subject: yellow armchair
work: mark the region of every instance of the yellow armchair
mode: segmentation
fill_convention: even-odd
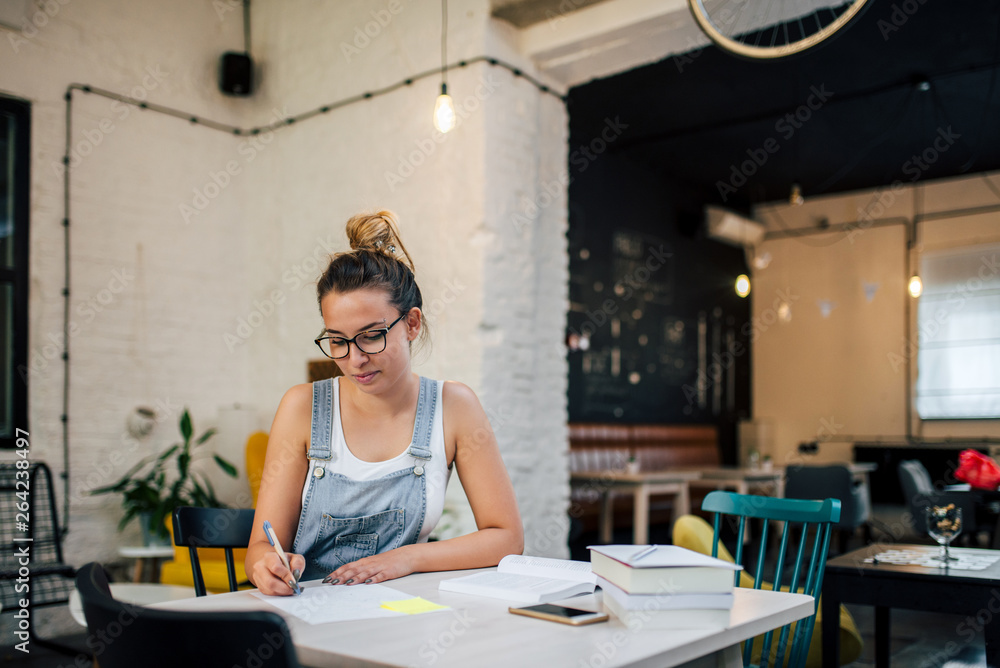
[[[673,528],[673,544],[704,554],[711,555],[714,538],[713,526],[700,517],[692,515],[684,515],[677,519]],[[848,610],[842,605],[840,611],[840,660],[842,665],[856,661],[862,655],[863,641],[854,621]],[[822,665],[821,628],[823,622],[821,605],[818,611],[806,661],[806,668],[817,668]],[[753,578],[743,570],[740,576],[740,587],[753,588]],[[731,562],[736,561],[720,541],[718,557]],[[772,583],[764,583],[762,589],[773,589]],[[762,644],[762,637],[754,638],[755,645]],[[753,654],[758,657],[760,650],[758,646]],[[788,655],[785,659],[787,665]],[[787,586],[782,589],[787,591]]]

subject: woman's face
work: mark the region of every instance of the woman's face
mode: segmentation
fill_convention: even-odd
[[[333,336],[351,339],[362,332],[383,329],[392,325],[385,337],[385,349],[379,353],[364,353],[354,342],[350,343],[348,356],[335,361],[345,377],[365,393],[376,393],[384,390],[410,375],[410,343],[420,331],[420,310],[415,308],[397,323],[393,324],[402,314],[390,303],[388,293],[379,289],[360,289],[348,292],[330,291],[321,301],[321,309],[326,330],[324,336]],[[370,349],[370,336],[361,336],[362,346]]]

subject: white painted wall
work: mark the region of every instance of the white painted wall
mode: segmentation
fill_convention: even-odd
[[[753,415],[773,424],[773,454],[778,462],[797,459],[798,442],[821,440],[817,461],[850,460],[853,438],[898,438],[906,433],[907,392],[905,359],[911,367],[911,384],[915,384],[919,370],[909,342],[916,339],[916,303],[906,293],[907,225],[917,215],[917,236],[909,267],[918,268],[920,252],[1000,241],[1000,199],[997,195],[998,177],[996,173],[922,184],[916,192],[911,184],[898,183],[876,190],[808,200],[801,208],[784,204],[759,207],[754,215],[771,229],[814,230],[822,218],[831,225],[829,232],[767,240],[757,249],[773,256],[768,268],[754,272],[752,297],[756,338],[753,348]],[[1000,437],[1000,426],[994,421],[922,421],[913,411],[912,434],[927,437]],[[790,303],[792,318],[785,323],[777,315],[781,301]],[[819,311],[821,299],[834,304],[827,318]],[[865,294],[865,283],[879,286],[870,302]]]
[[[437,142],[429,121],[438,83],[435,77],[250,140],[80,93],[74,94],[74,142],[86,156],[72,168],[71,317],[78,327],[71,339],[70,433],[72,513],[66,550],[73,564],[117,559],[117,546],[138,541],[135,524],[118,536],[119,499],[87,496],[87,492],[122,475],[135,460],[175,442],[180,409],[190,406],[198,432],[217,425],[219,447],[238,460],[247,431],[268,428],[285,389],[306,379],[306,362],[319,356],[312,341],[320,326],[314,284],[330,253],[346,248],[343,221],[359,210],[378,207],[396,210],[423,289],[432,337],[415,366],[422,374],[464,381],[478,392],[494,424],[525,517],[528,553],[564,556],[568,489],[563,331],[567,297],[565,166],[567,121],[563,103],[505,70],[480,63],[449,72],[449,86],[464,118],[457,129]],[[86,4],[49,2],[57,10],[37,32],[0,34],[0,92],[33,102],[32,162],[30,348],[34,365],[28,403],[33,457],[61,470],[62,361],[58,359],[63,307],[62,181],[57,171],[64,143],[64,91],[74,81],[129,95],[146,81],[150,101],[245,128],[266,124],[439,66],[440,9],[424,2],[253,3],[253,54],[260,71],[260,90],[252,99],[230,99],[216,90],[218,55],[242,47],[242,19],[238,4],[185,1],[162,6],[105,0]],[[497,54],[531,73],[531,63],[519,56],[509,26],[490,20],[487,1],[450,2],[449,60]],[[136,443],[125,438],[125,418],[138,405],[154,406],[164,418],[147,441]],[[448,494],[455,507],[452,533],[474,529],[459,489]],[[239,504],[243,486],[229,488],[230,499]]]

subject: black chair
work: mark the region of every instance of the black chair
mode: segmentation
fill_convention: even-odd
[[[980,531],[986,531],[992,534],[996,523],[996,515],[989,512],[989,504],[984,502],[977,491],[969,489],[969,485],[951,485],[935,486],[925,466],[918,460],[906,460],[899,463],[898,474],[906,503],[913,522],[913,528],[918,534],[925,535],[927,530],[926,521],[926,508],[931,505],[942,505],[953,504],[962,510],[964,541],[974,543],[977,535]]]
[[[105,571],[99,563],[91,562],[82,567],[77,574],[76,581],[89,634],[88,645],[94,653],[95,663],[104,668],[174,668],[185,665],[218,666],[250,665],[271,668],[295,668],[299,665],[288,627],[281,615],[268,611],[224,612],[189,612],[159,609],[128,604],[116,600],[111,593]]]
[[[871,542],[870,528],[871,510],[870,491],[864,479],[855,478],[847,465],[840,464],[821,466],[789,466],[786,470],[786,478],[784,494],[786,498],[822,500],[830,497],[841,500],[841,512],[840,519],[834,526],[838,533],[838,550],[842,553],[847,551],[848,538],[859,527],[864,527],[866,544]]]
[[[173,512],[173,535],[175,546],[189,546],[195,589],[197,596],[205,596],[207,592],[196,548],[224,548],[229,582],[230,591],[236,591],[238,586],[233,555],[233,548],[246,548],[249,542],[255,513],[254,509],[229,509],[190,507],[178,507]]]
[[[40,462],[20,467],[17,460],[0,463],[0,553],[0,610],[13,613],[21,609],[21,600],[27,602],[27,610],[31,620],[35,619],[34,610],[41,607],[64,604],[68,602],[76,572],[74,568],[64,562],[51,474],[46,464]],[[76,655],[80,650],[34,635],[37,624],[33,621],[26,630],[27,638],[17,637],[16,644],[24,640],[70,655]],[[26,591],[16,583],[25,567],[30,573],[30,588]],[[20,562],[26,553],[29,561],[25,564]]]

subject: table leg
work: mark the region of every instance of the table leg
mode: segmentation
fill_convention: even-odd
[[[133,583],[139,583],[143,582],[144,562],[144,558],[136,558],[135,563],[133,574]]]
[[[602,493],[599,522],[600,539],[602,544],[610,544],[612,540],[613,506],[613,499],[611,490],[605,489]]]
[[[891,649],[891,633],[890,608],[883,606],[875,606],[875,664],[876,668],[888,668]]]
[[[688,483],[681,483],[678,491],[675,497],[675,509],[676,507],[675,519],[680,516],[690,514],[690,495]]]
[[[985,625],[984,629],[986,656],[986,661],[988,668],[1000,668],[1000,623],[991,621]]]
[[[823,668],[839,668],[840,664],[839,629],[839,624],[830,622],[829,620],[839,620],[839,601],[832,591],[832,587],[826,586],[822,598],[822,614],[824,622],[821,626],[822,644]]]
[[[647,484],[641,484],[635,488],[634,495],[633,544],[647,544],[648,540],[649,508],[649,489]]]

